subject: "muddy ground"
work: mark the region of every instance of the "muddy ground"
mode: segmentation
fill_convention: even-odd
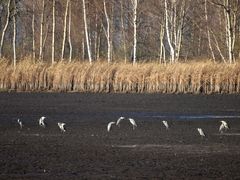
[[[240,179],[240,95],[170,95],[148,94],[120,94],[38,93],[0,93],[0,179],[112,179]],[[135,119],[138,126],[134,131],[127,120],[122,122],[120,128],[114,126],[109,133],[106,128],[108,122],[117,120],[119,116],[131,117]],[[232,128],[227,132],[220,135],[218,131],[221,119],[226,120]],[[42,116],[46,116],[47,128],[38,127],[38,119]],[[57,122],[66,122],[66,133],[61,133],[57,126]],[[195,128],[202,127],[207,136],[202,139]],[[164,128],[161,120],[167,120],[170,126],[169,131]],[[23,129],[20,129],[17,123],[17,118],[21,119],[24,125]]]

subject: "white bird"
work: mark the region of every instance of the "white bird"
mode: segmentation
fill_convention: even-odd
[[[46,117],[42,116],[39,120],[39,125],[44,128],[46,127],[46,125],[44,121]]]
[[[134,119],[130,118],[128,118],[130,122],[133,126],[133,130],[136,129],[134,128],[138,126],[137,125]]]
[[[169,127],[168,122],[164,120],[163,122],[162,120],[162,122],[168,131]]]
[[[221,124],[219,128],[219,132],[223,133],[224,130],[228,130],[229,128],[228,124],[227,123],[227,122],[222,120],[221,122],[220,120]]]
[[[112,125],[116,123],[114,122],[109,122],[107,126],[107,131],[110,132],[111,128]]]
[[[125,117],[121,117],[117,120],[116,125],[120,127],[120,122],[125,119]]]
[[[60,127],[61,132],[66,132],[66,130],[64,126],[67,124],[63,123],[58,122],[58,124],[57,122],[59,129]]]
[[[23,128],[23,124],[21,120],[19,118],[17,121],[20,127],[21,130]]]
[[[197,128],[198,131],[201,137],[205,137],[205,135],[202,129],[201,128]]]

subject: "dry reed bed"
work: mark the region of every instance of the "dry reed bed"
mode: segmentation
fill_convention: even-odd
[[[14,71],[13,67],[5,60],[0,60],[0,89],[10,90],[11,89],[19,91],[59,91],[96,92],[120,92],[124,93],[131,92],[144,93],[142,92],[153,93],[230,93],[240,93],[240,63],[230,65],[228,64],[215,64],[208,62],[182,63],[176,64],[162,65],[154,63],[150,63],[136,64],[137,65],[118,63],[109,64],[102,62],[91,65],[86,62],[75,62],[71,63],[61,62],[52,65],[44,63],[33,63],[28,60],[24,60],[19,63]]]

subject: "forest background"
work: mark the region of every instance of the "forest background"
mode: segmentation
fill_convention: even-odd
[[[1,69],[0,89],[29,90],[88,91],[99,92],[157,92],[210,93],[214,92],[239,93],[240,89],[240,66],[238,60],[240,56],[240,2],[236,0],[199,0],[193,1],[187,0],[81,0],[0,0],[0,63]]]

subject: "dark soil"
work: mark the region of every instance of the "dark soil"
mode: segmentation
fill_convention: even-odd
[[[0,93],[0,179],[105,179],[240,179],[240,118],[240,95],[170,95],[148,94],[111,94],[49,93]],[[106,130],[108,122],[117,120],[119,116],[131,117],[135,119],[138,126],[134,131],[127,120],[123,121],[120,128],[114,126],[110,132]],[[227,121],[231,128],[228,132],[220,134],[218,130],[221,118]],[[42,116],[46,116],[47,127],[45,129],[38,126],[38,119]],[[66,133],[61,133],[57,126],[57,122],[66,122]],[[204,131],[207,137],[201,138],[196,130],[200,126]],[[168,120],[171,129],[165,130],[161,120]],[[25,125],[21,131],[16,121],[19,117]]]

